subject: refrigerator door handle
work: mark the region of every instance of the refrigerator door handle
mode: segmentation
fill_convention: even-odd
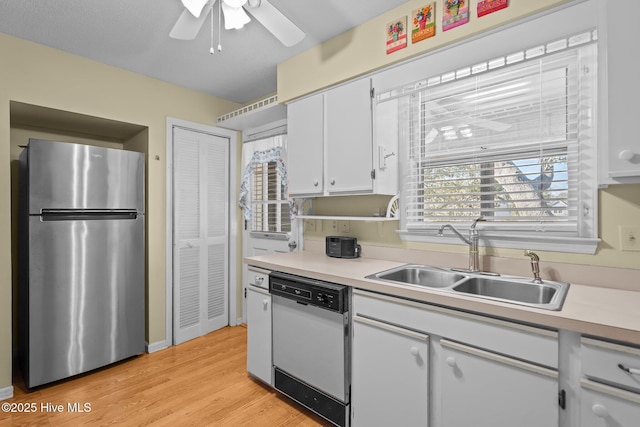
[[[42,221],[58,221],[81,220],[101,220],[136,219],[140,214],[137,210],[123,209],[104,210],[86,209],[43,209],[40,215]]]

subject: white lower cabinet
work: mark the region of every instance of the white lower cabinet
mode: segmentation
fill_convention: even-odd
[[[352,404],[352,427],[397,426],[427,426],[429,417],[429,339],[427,335],[381,322],[354,315],[353,322]]]
[[[581,427],[637,427],[640,423],[640,394],[586,380],[585,379],[582,383],[581,408]]]
[[[270,385],[273,385],[272,348],[272,317],[271,296],[268,291],[250,285],[247,290],[247,369],[250,374]]]
[[[558,335],[556,331],[538,328],[368,292],[355,289],[353,293],[352,426],[389,426],[394,425],[444,427],[559,427]]]
[[[558,378],[557,371],[454,342],[442,339],[440,343],[442,348],[441,367],[441,392],[438,398],[441,403],[441,426],[507,427],[512,426],[525,427],[558,426]]]
[[[640,348],[636,346],[630,346],[582,336],[581,343],[582,378],[581,383],[581,412],[580,427],[635,427],[640,426]]]

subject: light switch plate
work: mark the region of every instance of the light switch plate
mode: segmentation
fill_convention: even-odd
[[[619,228],[620,250],[625,251],[640,251],[640,226],[625,226],[621,225]]]

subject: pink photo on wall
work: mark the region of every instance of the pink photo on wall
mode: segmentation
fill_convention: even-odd
[[[388,23],[386,27],[386,53],[388,54],[407,47],[407,18],[406,16],[396,19]]]
[[[454,28],[469,22],[469,15],[468,0],[444,0],[444,14],[442,23],[444,31]]]
[[[435,36],[435,2],[433,2],[413,11],[412,14],[413,24],[411,34],[411,39],[413,43]]]
[[[477,16],[480,17],[508,7],[508,0],[482,0],[478,2],[477,9]]]

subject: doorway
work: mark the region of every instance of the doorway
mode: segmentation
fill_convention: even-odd
[[[292,220],[291,211],[293,204],[288,198],[286,168],[286,134],[277,126],[271,134],[263,132],[259,137],[243,141],[242,154],[243,175],[240,191],[240,204],[243,209],[244,222],[242,235],[243,241],[243,256],[248,257],[273,253],[287,253],[298,249],[298,223]],[[245,298],[243,302],[243,321],[246,322],[246,290],[249,278],[247,265],[243,263],[243,284]]]

